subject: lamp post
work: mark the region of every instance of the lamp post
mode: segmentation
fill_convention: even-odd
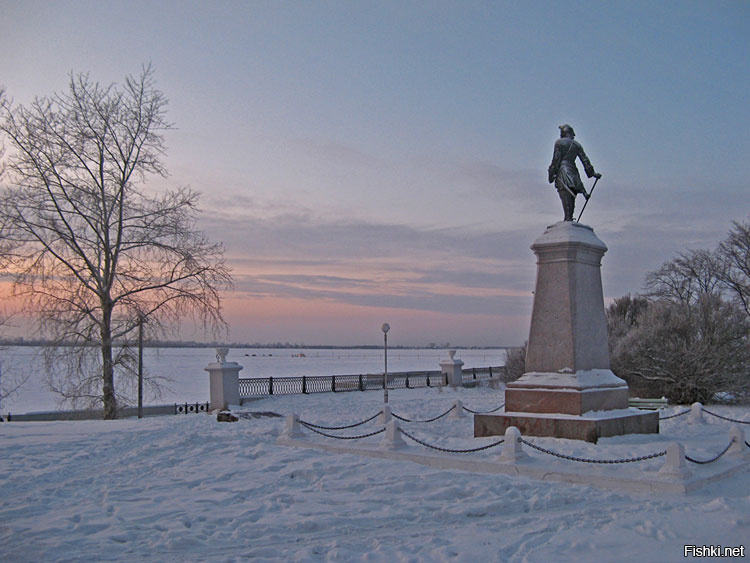
[[[384,334],[384,403],[388,404],[388,372],[387,349],[387,334],[390,329],[390,325],[388,323],[384,323],[381,328],[381,329]]]

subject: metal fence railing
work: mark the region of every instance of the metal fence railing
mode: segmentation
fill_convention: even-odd
[[[239,378],[239,393],[241,398],[286,394],[304,394],[326,392],[362,391],[384,389],[384,374],[375,374],[314,376],[251,378]],[[388,373],[388,389],[447,386],[447,376],[438,371],[409,371],[411,372]],[[462,372],[464,382],[501,379],[505,372],[504,366],[469,368]]]

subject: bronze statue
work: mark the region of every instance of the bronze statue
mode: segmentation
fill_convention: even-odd
[[[601,178],[601,174],[595,172],[594,168],[585,153],[580,143],[574,140],[575,134],[573,128],[567,124],[559,126],[560,138],[555,142],[552,162],[548,170],[548,178],[550,183],[554,183],[563,206],[564,216],[564,221],[573,221],[576,194],[582,193],[587,200],[591,196],[586,191],[582,182],[575,162],[576,158],[580,158],[588,177]]]

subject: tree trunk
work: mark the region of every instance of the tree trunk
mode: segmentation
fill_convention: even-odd
[[[114,370],[112,348],[111,321],[111,305],[105,305],[103,309],[101,333],[102,369],[103,385],[102,392],[104,415],[104,419],[115,419],[117,416],[117,409],[116,398],[114,390]]]

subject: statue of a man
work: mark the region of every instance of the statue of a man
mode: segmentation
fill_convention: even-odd
[[[560,138],[555,142],[552,162],[548,170],[548,178],[550,183],[554,183],[562,202],[564,214],[564,221],[573,221],[576,194],[582,193],[587,200],[590,196],[583,186],[575,161],[579,157],[588,177],[600,178],[601,174],[595,172],[594,168],[585,153],[580,143],[574,140],[575,134],[573,128],[567,124],[559,126]]]

